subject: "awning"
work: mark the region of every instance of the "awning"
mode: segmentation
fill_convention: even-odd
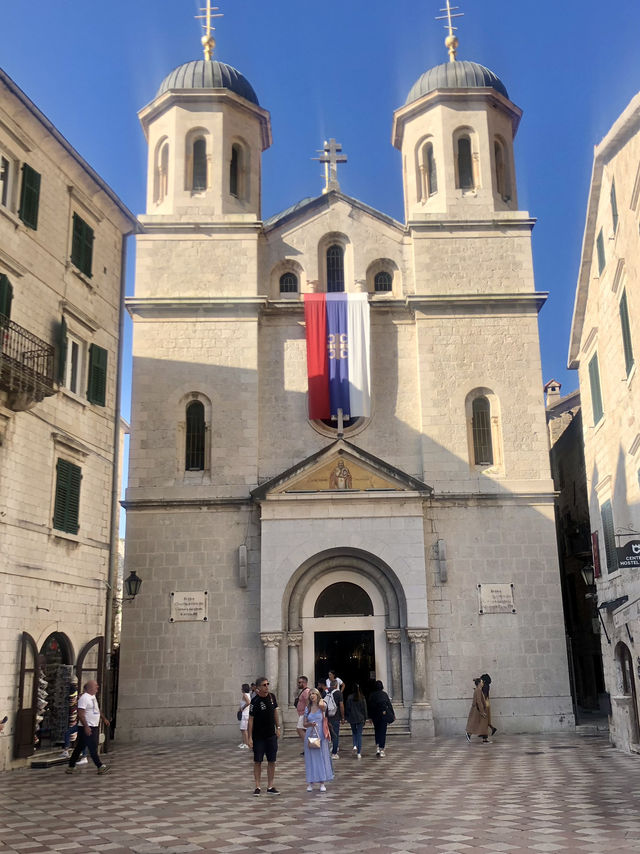
[[[632,600],[613,614],[614,625],[618,628],[635,619],[640,619],[640,595],[638,597]]]
[[[628,595],[624,595],[617,598],[613,600],[606,601],[598,605],[599,610],[606,610],[608,613],[615,610],[623,604],[628,601]]]

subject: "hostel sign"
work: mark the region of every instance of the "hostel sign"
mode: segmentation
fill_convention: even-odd
[[[616,547],[618,568],[640,568],[640,540],[633,540],[620,547]]]

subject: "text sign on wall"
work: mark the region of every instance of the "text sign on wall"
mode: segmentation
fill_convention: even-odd
[[[623,546],[617,548],[618,568],[636,568],[640,567],[640,541],[636,540],[627,543]]]
[[[479,612],[481,614],[516,613],[514,598],[514,585],[511,583],[496,583],[492,584],[478,584]]]
[[[170,595],[170,622],[187,621],[208,621],[208,591],[198,591],[196,592],[172,592]]]

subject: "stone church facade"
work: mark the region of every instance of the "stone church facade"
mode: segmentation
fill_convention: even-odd
[[[295,719],[290,703],[299,673],[316,682],[334,668],[348,685],[381,678],[397,706],[398,726],[423,735],[463,733],[475,675],[493,674],[494,724],[503,731],[550,731],[573,727],[563,625],[536,316],[546,296],[535,291],[531,251],[532,217],[518,208],[513,143],[521,113],[496,75],[477,63],[452,61],[423,73],[393,118],[392,142],[401,154],[406,219],[402,223],[341,192],[330,163],[326,191],[264,221],[261,212],[261,154],[271,143],[271,120],[246,78],[225,63],[204,59],[172,71],[140,116],[149,148],[147,211],[138,240],[135,296],[127,301],[134,324],[133,396],[125,574],[134,569],[143,580],[142,592],[124,608],[118,734],[138,741],[233,735],[240,684],[266,672],[292,732]],[[303,294],[342,290],[370,295],[372,415],[340,423],[308,420]]]

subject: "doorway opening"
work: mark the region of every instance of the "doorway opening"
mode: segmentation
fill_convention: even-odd
[[[39,655],[40,679],[38,694],[38,712],[35,724],[39,725],[36,750],[48,750],[63,743],[69,720],[68,702],[70,681],[73,675],[73,667],[71,663],[71,651],[69,642],[64,634],[56,632],[48,636],[41,647]]]
[[[314,685],[325,681],[331,669],[345,682],[347,696],[352,692],[354,684],[358,683],[364,694],[369,695],[376,677],[374,631],[369,630],[359,631],[323,631],[314,633]]]

